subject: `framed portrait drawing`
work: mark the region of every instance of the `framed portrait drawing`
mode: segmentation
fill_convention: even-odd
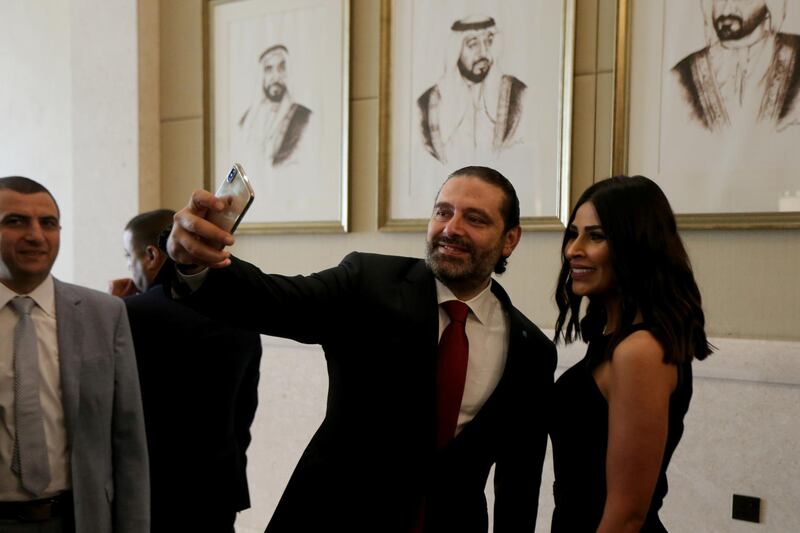
[[[721,0],[618,0],[618,24],[614,116],[614,173],[643,174],[657,181],[668,197],[683,228],[775,228],[800,227],[800,35],[800,2],[781,0],[757,0],[732,2]]]
[[[212,0],[206,4],[206,185],[214,192],[235,161],[242,165],[255,192],[255,199],[238,231],[242,233],[284,232],[347,232],[348,207],[349,0]]]
[[[403,231],[424,229],[434,197],[446,176],[463,166],[480,165],[496,168],[512,182],[520,199],[522,225],[533,229],[561,229],[566,219],[569,199],[569,181],[574,15],[574,0],[383,0],[381,7],[381,58],[379,188],[379,229]]]

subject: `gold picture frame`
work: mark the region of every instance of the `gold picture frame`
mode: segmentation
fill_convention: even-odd
[[[210,0],[204,3],[204,76],[205,186],[213,192],[235,161],[242,165],[255,191],[255,200],[236,233],[342,233],[348,231],[349,188],[350,0]]]
[[[532,230],[562,230],[567,220],[570,200],[570,160],[575,12],[575,0],[531,0],[470,2],[462,0],[429,3],[381,0],[378,225],[380,231],[417,231],[425,228],[431,203],[440,184],[449,173],[468,164],[485,165],[498,169],[512,181],[520,198],[522,227]],[[444,101],[444,81],[437,81],[436,69],[445,63],[442,80],[456,64],[455,60],[438,61],[445,44],[459,43],[466,30],[489,24],[506,46],[500,58],[492,56],[490,69],[496,69],[500,84],[519,76],[524,85],[524,113],[518,124],[537,123],[525,132],[507,151],[498,141],[498,130],[495,126],[492,146],[472,150],[454,149],[455,157],[441,157],[429,139],[431,131],[442,131],[437,122],[425,131],[427,122],[417,120],[420,115],[432,116],[425,106],[432,105],[431,92]],[[498,98],[497,114],[491,118],[495,125],[500,124],[504,102]],[[487,107],[487,116],[493,113],[495,99]],[[487,86],[492,75],[491,71],[485,78]],[[504,64],[509,70],[499,71]]]
[[[767,145],[773,136],[781,142],[800,142],[800,127],[792,126],[779,130],[782,126],[752,121],[744,114],[732,116],[724,127],[704,123],[699,104],[693,104],[685,72],[692,72],[686,66],[716,45],[723,46],[708,12],[711,2],[702,3],[698,0],[617,0],[616,44],[613,99],[612,174],[643,174],[659,182],[673,205],[679,226],[684,229],[777,229],[800,228],[800,176],[793,164],[785,168],[759,171],[739,170],[736,164],[749,158],[767,158],[768,153],[751,147]],[[683,173],[672,168],[691,164],[696,167]],[[721,153],[730,156],[723,168],[717,155]],[[794,21],[800,20],[800,5],[795,7]],[[675,153],[686,154],[687,162],[675,157]],[[677,32],[676,27],[685,28],[685,33]],[[776,208],[768,208],[774,200]]]

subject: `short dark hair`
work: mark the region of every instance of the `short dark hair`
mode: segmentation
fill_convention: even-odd
[[[686,250],[678,233],[674,215],[666,196],[656,183],[643,176],[618,176],[596,182],[581,195],[571,213],[562,244],[562,265],[558,279],[555,297],[559,310],[554,340],[558,340],[565,328],[563,336],[567,344],[577,337],[589,340],[601,332],[606,320],[603,304],[590,301],[583,319],[579,318],[582,298],[572,292],[569,263],[564,254],[568,243],[574,234],[570,228],[580,207],[590,201],[594,207],[607,239],[614,286],[621,299],[620,324],[610,340],[606,355],[609,359],[614,348],[622,341],[639,312],[664,351],[664,362],[680,363],[694,359],[703,359],[712,352],[704,330],[705,322],[700,295]]]
[[[520,225],[520,206],[518,197],[514,188],[510,181],[502,174],[498,170],[483,166],[466,166],[455,171],[450,174],[445,182],[454,177],[474,177],[491,185],[498,187],[504,193],[504,197],[501,207],[501,212],[504,222],[504,233]],[[495,266],[494,273],[501,274],[506,271],[508,257],[501,257]]]
[[[175,211],[168,209],[158,209],[139,214],[131,219],[126,225],[124,229],[131,232],[133,249],[140,251],[150,245],[158,247],[159,239],[160,234],[172,225]]]
[[[46,193],[52,200],[56,207],[58,214],[60,218],[60,209],[56,200],[50,191],[44,186],[38,182],[29,178],[21,176],[9,176],[5,177],[0,177],[0,190],[10,190],[22,194],[29,194]]]
[[[474,177],[499,188],[504,192],[504,200],[500,210],[504,220],[504,230],[508,230],[516,227],[520,225],[520,209],[519,200],[513,186],[509,180],[497,170],[483,166],[466,166],[455,171],[450,174],[447,179],[458,177]]]

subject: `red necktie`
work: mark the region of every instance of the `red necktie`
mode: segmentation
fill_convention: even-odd
[[[441,449],[454,437],[462,399],[466,377],[468,358],[468,341],[465,330],[465,324],[469,311],[469,307],[461,301],[453,300],[441,304],[450,318],[450,322],[443,331],[438,348],[436,397],[437,401],[437,426],[436,443],[437,449]],[[422,533],[424,529],[426,501],[423,501],[417,516],[417,520],[410,533]]]
[[[465,330],[465,324],[469,311],[469,307],[461,301],[453,300],[441,304],[450,318],[450,322],[443,332],[439,342],[437,368],[437,435],[436,440],[437,448],[441,449],[454,437],[464,390],[468,359],[468,341]]]

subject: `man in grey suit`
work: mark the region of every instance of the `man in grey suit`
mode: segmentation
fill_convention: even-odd
[[[149,474],[142,408],[135,357],[124,302],[107,294],[55,280],[50,272],[59,250],[60,234],[59,209],[48,189],[28,178],[15,176],[0,178],[0,531],[14,533],[145,533],[149,531]]]

